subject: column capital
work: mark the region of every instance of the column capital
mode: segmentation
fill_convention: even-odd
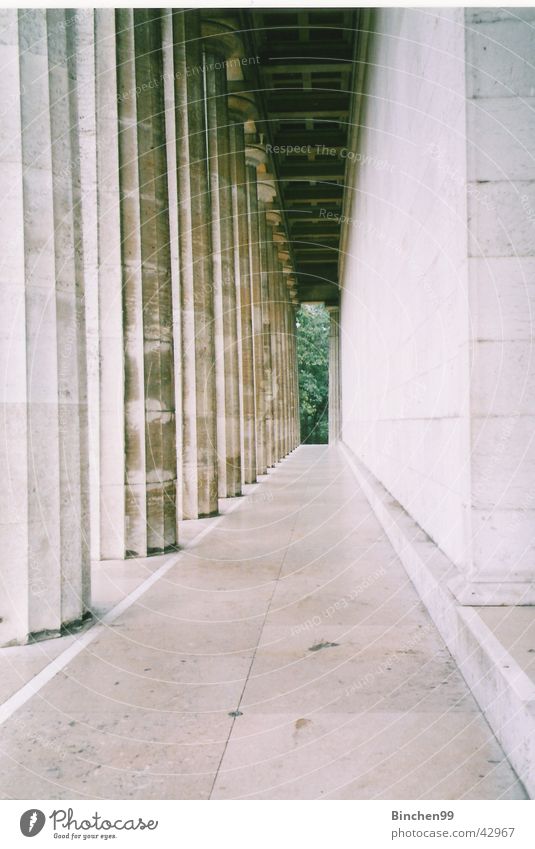
[[[265,172],[258,175],[258,180],[257,187],[259,200],[267,204],[272,203],[277,193],[275,182],[273,176]]]
[[[264,146],[258,143],[247,143],[245,148],[246,162],[247,165],[251,165],[258,169],[259,166],[265,166],[268,160],[268,156]]]
[[[245,53],[242,38],[236,33],[237,25],[229,18],[208,13],[201,13],[201,33],[204,47],[209,51],[227,60],[235,60],[231,65],[241,72],[241,76],[229,75],[230,79],[243,79],[241,68],[242,61],[245,57]],[[226,64],[227,74],[230,66]]]
[[[259,113],[253,95],[246,91],[232,91],[232,86],[228,96],[228,107],[230,118],[236,121],[244,123],[246,134],[253,133],[257,130],[254,123],[258,119]]]
[[[280,226],[282,221],[282,216],[279,210],[271,209],[266,210],[266,218],[269,224],[274,228]],[[274,242],[278,240],[275,237],[279,235],[285,240],[286,238],[284,234],[279,232],[280,233],[274,233]]]
[[[294,275],[289,275],[286,280],[287,285],[291,300],[292,303],[298,303],[297,296],[298,292],[297,287],[297,281]]]

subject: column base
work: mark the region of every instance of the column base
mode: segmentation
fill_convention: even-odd
[[[179,543],[174,543],[161,547],[147,548],[147,557],[158,556],[170,553],[178,552],[180,549]]]
[[[46,640],[59,638],[77,633],[94,623],[95,619],[92,611],[87,611],[79,618],[63,624],[59,629],[47,629],[42,631],[29,633],[26,642],[32,644]]]

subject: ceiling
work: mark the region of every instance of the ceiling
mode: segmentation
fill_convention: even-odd
[[[273,156],[273,167],[279,190],[279,199],[290,240],[290,252],[297,282],[299,301],[338,302],[338,255],[345,175],[348,162],[348,134],[352,86],[355,31],[354,10],[330,8],[325,10],[262,9],[242,11],[242,24],[254,55],[260,56],[255,72],[261,116],[257,126]]]

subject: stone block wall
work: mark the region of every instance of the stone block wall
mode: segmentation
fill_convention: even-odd
[[[359,150],[361,160],[350,223],[342,302],[342,361],[343,439],[460,570],[460,578],[452,585],[462,603],[532,603],[535,534],[534,443],[535,377],[532,340],[535,255],[535,139],[532,10],[456,9],[380,10],[376,16],[360,121]]]
[[[469,430],[468,317],[463,13],[460,9],[438,10],[383,9],[377,12],[365,85],[365,95],[358,144],[361,163],[351,215],[341,309],[342,380],[342,438],[459,567],[466,564],[469,529]]]

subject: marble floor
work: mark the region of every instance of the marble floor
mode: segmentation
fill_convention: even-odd
[[[78,636],[2,652],[4,697],[11,697],[9,710],[0,719],[0,794],[1,798],[356,799],[521,799],[525,793],[336,446],[302,446],[228,508],[221,519],[196,523],[204,529],[181,552],[153,565],[147,585],[145,563],[117,564],[118,587],[131,567],[130,583],[140,591],[99,625]],[[108,607],[119,601],[107,572]],[[21,667],[30,673],[24,691],[17,691]],[[95,606],[103,616],[107,606],[104,600]]]

